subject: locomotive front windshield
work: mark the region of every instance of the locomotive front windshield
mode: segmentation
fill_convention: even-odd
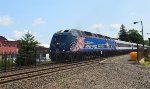
[[[49,48],[53,51],[57,51],[55,50],[60,51],[66,50],[64,51],[71,49],[69,48],[71,43],[72,43],[72,36],[67,34],[57,34],[53,36],[51,43],[51,47]]]
[[[57,45],[65,43],[67,39],[67,36],[65,35],[57,35],[59,36],[54,36],[52,42],[52,43]]]

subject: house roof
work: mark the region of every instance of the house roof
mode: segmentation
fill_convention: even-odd
[[[0,39],[7,40],[5,37],[1,36],[0,35]]]

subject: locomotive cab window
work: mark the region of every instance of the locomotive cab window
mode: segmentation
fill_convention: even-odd
[[[69,30],[65,30],[64,32],[69,32]]]
[[[87,37],[88,36],[92,36],[93,35],[89,32],[84,31]]]
[[[103,38],[103,36],[99,34],[97,34],[99,38]]]

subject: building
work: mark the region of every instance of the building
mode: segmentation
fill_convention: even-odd
[[[44,46],[45,45],[39,44],[36,46],[37,60],[46,60],[50,59],[49,56],[49,48]]]
[[[16,53],[17,51],[17,42],[15,41],[10,41],[5,38],[6,37],[0,36],[0,53],[6,53],[4,52],[9,53]]]

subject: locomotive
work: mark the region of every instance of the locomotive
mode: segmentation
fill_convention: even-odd
[[[117,40],[113,38],[99,34],[89,32],[85,31],[83,31],[75,29],[69,29],[67,30],[61,30],[55,33],[52,38],[50,45],[50,56],[52,60],[53,61],[57,62],[58,61],[64,61],[68,60],[71,61],[73,56],[74,59],[82,59],[84,55],[84,57],[90,57],[94,55],[95,56],[100,55],[107,51],[108,55],[109,53],[110,52],[113,56],[112,52],[116,53],[124,51],[126,51],[126,53],[130,53],[129,52],[134,50],[137,49],[137,45],[134,43],[127,42],[123,41]]]

